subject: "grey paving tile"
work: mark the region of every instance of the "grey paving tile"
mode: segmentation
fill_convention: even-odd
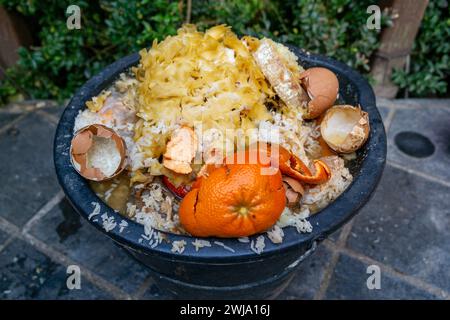
[[[391,110],[386,107],[382,106],[377,106],[383,121],[383,122],[386,127],[386,121],[390,111]]]
[[[68,290],[66,284],[67,277],[64,267],[53,262],[49,258],[37,251],[31,246],[20,240],[15,240],[4,249],[0,254],[0,299],[105,299],[111,297],[106,293],[102,292],[90,283],[81,279],[81,290]]]
[[[15,113],[3,112],[0,111],[0,130],[6,125],[8,124],[19,117],[20,115],[19,113]]]
[[[65,198],[60,204],[56,206],[35,225],[30,231],[30,233],[46,243],[67,255],[75,261],[88,268],[130,294],[134,293],[148,276],[148,270],[132,258],[122,249],[117,246],[105,235],[91,226],[85,221],[73,210]]]
[[[387,100],[389,101],[395,106],[405,107],[410,108],[450,108],[450,99],[438,99],[416,98],[410,98],[412,99],[406,98],[408,99],[403,99]]]
[[[175,299],[174,296],[164,290],[164,288],[159,288],[156,284],[152,283],[141,298],[143,300],[168,300]]]
[[[298,267],[295,277],[286,289],[276,298],[282,300],[289,299],[312,299],[319,288],[324,275],[325,270],[331,257],[331,252],[326,249],[324,245],[319,245],[315,253],[303,262],[303,264]]]
[[[424,173],[436,177],[449,181],[450,179],[450,124],[450,108],[436,108],[428,107],[418,109],[412,108],[396,110],[394,117],[388,132],[388,160]],[[428,138],[435,145],[435,152],[431,156],[423,158],[416,158],[402,152],[395,144],[395,138],[397,134],[406,131],[411,131],[416,132]]]
[[[65,108],[65,106],[63,105],[59,105],[57,106],[51,106],[40,108],[40,110],[52,115],[56,118],[59,119],[61,116]]]
[[[419,278],[445,290],[450,290],[450,274],[447,269],[450,264],[450,203],[450,188],[437,184],[387,165],[379,186],[372,200],[364,207],[356,218],[349,238],[347,242],[347,246],[370,257],[389,265],[402,272]]]
[[[58,192],[59,188],[54,171],[52,156],[52,148],[55,126],[44,119],[33,113],[28,115],[23,119],[0,135],[0,173],[2,180],[2,186],[0,190],[0,215],[18,226],[22,226],[48,201]]]
[[[394,107],[395,102],[399,101],[400,100],[387,99],[382,97],[377,96],[376,99],[376,104],[379,109],[381,107],[386,108],[390,108]]]
[[[330,235],[327,239],[328,239],[335,243],[337,242],[342,231],[342,228],[341,228],[337,230]]]
[[[380,289],[368,289],[367,284],[367,279],[371,274],[367,274],[367,265],[357,260],[350,257],[341,255],[335,268],[325,297],[327,299],[356,299],[360,300],[379,299],[437,299],[437,297],[387,274],[381,272]]]
[[[352,224],[353,219],[352,217],[352,219],[342,226],[337,230],[335,231],[330,235],[329,235],[327,239],[333,242],[333,243],[337,243],[342,233],[344,228],[348,228],[345,226],[348,226],[351,222]]]
[[[1,229],[0,232],[0,246],[2,246],[9,237],[9,235],[4,232]]]
[[[83,275],[81,272],[81,278],[80,289],[75,289],[69,290],[66,283],[68,275],[65,268],[63,266],[59,266],[52,275],[44,284],[37,297],[35,298],[45,300],[49,299],[66,300],[110,300],[114,298],[109,293],[98,288],[88,281],[83,279]]]

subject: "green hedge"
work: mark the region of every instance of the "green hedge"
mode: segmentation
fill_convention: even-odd
[[[173,34],[181,23],[181,18],[178,8],[178,3],[161,0],[147,0],[131,1],[123,0],[94,2],[94,1],[8,0],[0,0],[7,9],[16,11],[27,17],[27,21],[34,26],[35,34],[39,46],[33,47],[29,49],[21,48],[19,52],[20,58],[16,66],[7,70],[7,79],[0,87],[0,99],[6,100],[6,96],[21,93],[33,98],[52,98],[63,99],[71,96],[78,87],[108,64],[121,57],[150,44],[154,38],[161,38],[166,34]],[[81,9],[81,30],[69,30],[66,26],[66,8],[72,4],[77,4]]]
[[[431,0],[426,10],[419,33],[416,37],[410,59],[411,62],[409,72],[402,70],[398,70],[394,71],[393,78],[394,83],[398,84],[403,91],[408,90],[408,92],[414,96],[431,96],[448,95],[449,91],[448,84],[450,80],[450,7],[447,0]]]
[[[62,99],[70,97],[81,84],[108,64],[121,57],[150,45],[154,38],[162,39],[169,34],[174,34],[186,18],[186,1],[152,0],[71,1],[17,0],[0,0],[0,4],[23,15],[32,27],[37,45],[28,49],[20,48],[18,64],[7,70],[7,77],[0,85],[0,102],[7,102],[11,97],[22,95],[32,98],[53,98]],[[368,15],[365,9],[374,1],[332,0],[281,0],[277,1],[261,0],[193,0],[191,21],[202,28],[221,23],[230,24],[238,34],[264,35],[336,58],[366,74],[370,69],[369,58],[378,46],[378,31],[366,29],[365,25]],[[423,70],[424,65],[433,67],[433,80],[420,85],[403,74],[397,73],[395,79],[403,88],[408,87],[413,94],[446,93],[447,86],[435,83],[445,81],[444,59],[448,62],[449,42],[435,41],[432,46],[420,45],[420,40],[415,50],[413,69]],[[426,26],[421,32],[423,39],[435,39],[435,27],[444,28],[448,35],[448,20],[443,24],[444,19],[440,15],[444,8],[434,5],[432,10],[427,11]],[[82,11],[81,30],[67,30],[65,9],[71,4],[79,5]],[[389,20],[383,16],[383,26]],[[434,59],[439,51],[439,59]]]

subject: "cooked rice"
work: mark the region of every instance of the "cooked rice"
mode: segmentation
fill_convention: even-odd
[[[205,240],[201,239],[194,239],[196,240],[192,242],[192,244],[195,248],[196,251],[199,251],[201,248],[206,247],[211,247],[211,245],[210,241]]]
[[[168,205],[168,203],[172,204],[174,200],[172,195],[163,192],[162,186],[158,183],[153,183],[147,186],[141,197],[142,202],[142,206],[138,206],[135,204],[127,204],[127,215],[131,217],[136,221],[140,223],[159,230],[174,232],[178,233],[181,228],[178,215],[173,215],[172,212],[176,212],[174,205]]]
[[[108,232],[114,229],[117,225],[113,216],[108,216],[107,213],[105,213],[101,216],[102,220],[102,225],[106,232]]]
[[[267,235],[270,240],[275,244],[279,244],[282,243],[284,235],[283,229],[278,226],[278,225],[274,225],[271,230],[267,231]]]
[[[124,220],[121,220],[120,224],[119,222],[119,233],[122,233],[127,226],[128,228],[128,222]]]
[[[250,241],[248,237],[241,237],[237,239],[239,240],[238,241],[242,243],[249,243]]]
[[[215,244],[224,248],[224,249],[234,253],[236,251],[230,247],[225,245],[223,242],[215,241],[214,240],[214,244]]]
[[[250,245],[250,249],[257,254],[261,254],[264,250],[265,246],[265,240],[264,236],[261,235],[256,238],[256,242],[255,240],[252,240]]]
[[[325,183],[321,184],[309,189],[302,198],[301,202],[312,211],[315,212],[322,209],[337,198],[350,184],[352,181],[352,176],[349,171],[345,166],[343,159],[337,156],[329,156],[321,159],[327,164],[331,171],[331,179]]]
[[[171,252],[176,253],[182,254],[184,252],[186,244],[186,241],[184,240],[181,240],[177,241],[173,241],[172,244]]]
[[[89,220],[90,220],[95,216],[99,215],[100,214],[100,210],[101,208],[99,203],[97,202],[93,202],[91,203],[94,207],[93,211],[89,214],[88,219]]]
[[[105,201],[108,201],[112,194],[115,189],[118,185],[117,183],[112,183],[110,188],[109,189],[105,191],[104,196]]]

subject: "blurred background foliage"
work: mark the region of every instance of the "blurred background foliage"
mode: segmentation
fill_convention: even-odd
[[[415,40],[410,58],[410,66],[402,70],[395,70],[393,74],[393,81],[402,89],[401,96],[405,91],[414,96],[450,96],[448,84],[450,80],[450,7],[447,0],[430,0],[427,8],[418,34]]]
[[[151,0],[72,1],[24,0],[0,0],[0,5],[24,16],[33,33],[35,45],[29,48],[21,48],[19,62],[7,70],[6,77],[0,84],[0,104],[20,97],[62,99],[70,97],[78,87],[108,64],[143,47],[150,46],[154,38],[160,39],[175,32],[186,21],[196,23],[200,29],[223,23],[230,25],[236,33],[270,37],[282,42],[293,44],[315,53],[322,53],[344,62],[366,75],[370,70],[370,58],[379,45],[379,31],[366,29],[367,8],[374,1],[330,0],[193,0],[191,7],[189,1]],[[448,89],[450,42],[450,22],[449,7],[447,1],[431,0],[414,47],[408,72],[401,70],[394,73],[393,80],[412,96],[426,96],[445,95]],[[66,8],[74,3],[81,8],[81,30],[69,30],[66,26]],[[383,13],[382,26],[390,25],[391,21],[388,13]]]

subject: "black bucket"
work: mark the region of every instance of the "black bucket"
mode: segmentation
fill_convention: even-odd
[[[235,239],[223,239],[209,238],[212,246],[203,248],[197,252],[192,244],[194,238],[166,233],[167,241],[152,249],[148,241],[139,240],[144,231],[143,226],[122,216],[103,203],[90,188],[88,182],[79,175],[71,165],[69,151],[75,119],[79,111],[85,109],[85,102],[112,84],[119,74],[138,64],[140,55],[133,54],[113,63],[87,82],[74,96],[64,111],[57,128],[54,145],[54,160],[58,179],[67,197],[75,209],[94,226],[127,250],[130,254],[150,268],[158,286],[180,298],[203,299],[254,299],[273,298],[283,290],[289,282],[301,261],[314,251],[318,243],[351,219],[368,200],[376,187],[383,171],[386,158],[386,137],[382,120],[376,106],[374,93],[365,79],[346,65],[323,56],[310,54],[291,46],[290,48],[299,58],[300,64],[305,67],[322,66],[332,70],[338,76],[340,87],[338,104],[361,105],[362,109],[369,113],[371,130],[369,139],[365,146],[357,152],[357,158],[350,163],[350,170],[354,177],[353,182],[345,192],[326,208],[308,219],[313,227],[312,233],[299,234],[294,227],[284,228],[285,237],[281,244],[274,244],[265,236],[265,247],[262,253],[258,254],[251,250],[249,243],[243,243]],[[118,226],[109,232],[104,230],[101,220],[89,220],[88,216],[93,210],[92,202],[101,204],[101,214],[106,213],[116,221],[127,220],[128,226],[121,233]],[[181,254],[171,252],[172,241],[186,240],[186,250]],[[255,241],[258,235],[250,237],[250,241]],[[227,247],[214,244],[216,240]]]

